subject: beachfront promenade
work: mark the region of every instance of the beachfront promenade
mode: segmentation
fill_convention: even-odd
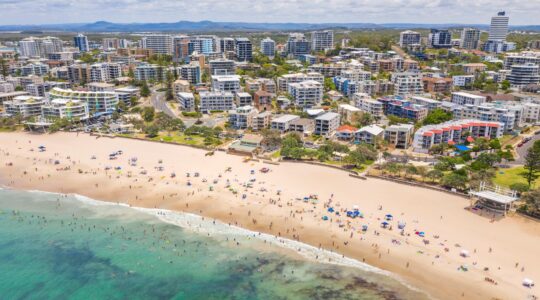
[[[203,150],[135,140],[98,138],[84,134],[62,133],[51,135],[31,135],[24,133],[1,133],[0,138],[0,160],[13,165],[0,165],[0,183],[18,188],[82,194],[96,199],[115,202],[120,201],[135,206],[176,210],[194,213],[253,230],[289,238],[337,252],[342,254],[395,273],[412,285],[421,289],[436,297],[446,299],[484,299],[494,297],[505,299],[523,298],[537,291],[521,286],[524,277],[540,281],[540,263],[536,258],[536,251],[540,246],[540,226],[537,222],[514,215],[494,222],[490,216],[480,216],[467,211],[469,200],[458,196],[377,179],[358,180],[339,170],[312,165],[283,162],[279,165],[271,165],[258,162],[243,162],[242,157],[217,152],[212,156],[206,156]],[[348,218],[345,213],[357,208],[364,218]],[[109,154],[120,150],[122,154],[112,161]],[[407,224],[402,233],[398,228],[398,222]],[[259,171],[264,167],[271,169],[267,174]],[[39,145],[44,145],[47,151],[39,152]],[[463,251],[470,254],[466,257],[460,255]],[[389,224],[384,228],[380,225],[385,221]],[[498,284],[486,281],[486,277]],[[130,163],[136,157],[136,164]]]

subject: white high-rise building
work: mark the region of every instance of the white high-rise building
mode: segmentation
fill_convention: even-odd
[[[38,57],[47,58],[49,54],[63,51],[63,45],[61,40],[55,37],[44,37],[42,38],[31,37],[23,39],[19,43],[19,52],[21,56],[28,57]]]
[[[267,37],[261,41],[261,53],[266,56],[270,57],[274,57],[275,53],[275,41]]]
[[[171,55],[173,52],[173,46],[172,40],[173,40],[171,35],[147,35],[142,38],[142,47],[144,48],[153,50],[155,54],[166,54]]]
[[[317,52],[320,51],[325,51],[334,49],[334,32],[331,30],[326,30],[324,31],[315,31],[311,33],[312,43],[312,50]]]
[[[492,17],[489,32],[489,36],[488,41],[505,41],[508,33],[508,30],[509,18],[504,11],[498,13],[497,16]]]
[[[420,33],[413,31],[408,30],[400,33],[400,39],[399,43],[400,47],[407,47],[405,46],[411,45],[420,44],[421,40],[421,36]]]

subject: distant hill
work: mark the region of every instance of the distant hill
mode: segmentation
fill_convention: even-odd
[[[99,21],[93,23],[83,24],[79,23],[63,24],[27,25],[0,25],[0,31],[57,31],[80,32],[165,32],[169,31],[182,32],[237,31],[286,31],[297,30],[302,31],[306,30],[335,29],[405,29],[422,28],[426,29],[431,28],[456,28],[470,26],[483,29],[487,29],[489,25],[479,24],[429,24],[395,23],[378,24],[370,23],[264,23],[226,22],[198,21],[200,22],[182,21],[171,23],[115,23],[104,21]],[[540,31],[540,25],[528,25],[526,26],[511,26],[512,30]]]

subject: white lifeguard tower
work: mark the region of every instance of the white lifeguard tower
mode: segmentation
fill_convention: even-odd
[[[478,191],[470,191],[469,193],[473,199],[474,199],[484,207],[490,210],[505,214],[512,208],[513,203],[519,199],[517,196],[517,192],[509,189],[503,188],[497,185],[493,186],[490,186],[481,181]]]

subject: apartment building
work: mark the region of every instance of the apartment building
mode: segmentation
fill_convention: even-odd
[[[368,113],[375,117],[382,117],[384,114],[384,108],[383,103],[372,98],[368,94],[364,93],[355,93],[353,97],[354,105],[363,112]]]
[[[87,108],[90,112],[95,113],[109,113],[115,111],[119,101],[118,95],[114,92],[97,92],[75,91],[68,89],[62,89],[55,87],[49,91],[49,100],[68,100],[64,103],[68,103],[72,100],[75,101],[79,101],[83,103],[87,104]]]
[[[307,72],[309,73],[304,73],[286,74],[278,78],[278,82],[277,84],[279,92],[287,92],[289,84],[293,83],[297,83],[305,81],[318,81],[321,85],[324,84],[324,77],[322,74],[314,72]]]
[[[468,93],[464,92],[453,92],[451,97],[451,101],[452,103],[460,105],[464,105],[468,104],[477,106],[482,104],[482,103],[486,102],[486,97],[478,95]]]
[[[159,34],[154,34],[150,35],[143,36],[141,40],[142,44],[142,48],[148,49],[152,50],[155,54],[160,54],[173,55],[173,39],[171,35]]]
[[[454,119],[475,119],[483,121],[494,121],[503,124],[502,129],[506,132],[514,130],[522,126],[523,109],[524,109],[522,105],[513,105],[498,103],[485,103],[478,105],[467,104],[463,105],[457,105],[443,102],[443,109],[451,111]]]
[[[315,31],[311,33],[311,40],[312,50],[316,52],[326,51],[334,49],[334,31],[332,30],[327,30],[323,31]]]
[[[307,135],[312,134],[315,128],[315,120],[306,118],[297,118],[290,122],[289,131],[299,133],[303,135]]]
[[[478,48],[479,44],[480,36],[480,32],[478,29],[474,28],[464,28],[461,33],[460,43],[460,47],[464,49],[466,49],[473,50]]]
[[[358,114],[359,114],[363,111],[362,110],[354,106],[347,104],[340,104],[337,111],[340,116],[340,119],[346,122],[349,122],[353,123]]]
[[[274,130],[276,130],[282,133],[282,134],[286,132],[290,131],[291,123],[295,120],[300,118],[299,116],[295,115],[283,115],[278,117],[271,120],[270,128]]]
[[[416,45],[421,43],[421,34],[417,32],[408,30],[400,33],[400,38],[399,43],[400,47],[404,48],[410,45]]]
[[[451,92],[452,88],[452,79],[450,78],[424,77],[422,79],[424,90],[425,92],[432,93],[438,93],[443,94]]]
[[[413,120],[415,122],[421,121],[427,116],[428,112],[428,108],[422,105],[415,104],[411,101],[405,100],[400,98],[384,97],[376,100],[383,104],[383,109],[385,114]]]
[[[475,76],[473,75],[454,75],[456,76],[452,76],[452,84],[453,86],[462,87],[471,87],[475,80]]]
[[[253,49],[252,48],[252,44],[250,40],[246,38],[237,38],[236,41],[236,56],[238,61],[246,62],[247,60],[248,62],[252,61],[253,57],[252,53]]]
[[[397,72],[392,74],[391,80],[394,85],[394,93],[400,96],[417,95],[423,93],[423,85],[422,78],[420,73],[404,72]]]
[[[484,138],[493,139],[501,137],[503,134],[503,124],[498,122],[488,122],[472,119],[466,119],[464,120],[455,120],[439,124],[424,126],[417,130],[414,136],[413,147],[415,152],[427,152],[435,145],[441,144],[443,143],[452,145],[464,143],[480,137]]]
[[[195,99],[193,93],[187,92],[178,92],[176,98],[180,105],[180,108],[182,111],[191,112],[195,111]]]
[[[236,105],[239,107],[247,106],[251,106],[253,104],[253,100],[251,94],[244,92],[237,92],[235,95]]]
[[[246,106],[242,106],[235,109],[229,111],[229,125],[233,128],[239,130],[247,129],[252,127],[254,117],[259,113],[253,106],[247,105]]]
[[[357,130],[354,134],[354,142],[357,144],[363,143],[375,146],[379,140],[382,140],[384,136],[384,129],[376,125],[368,125],[370,126],[365,126]]]
[[[510,82],[511,86],[517,87],[521,87],[532,84],[540,84],[540,66],[530,63],[521,65],[515,64],[511,66],[511,70],[510,74],[506,76],[506,80]]]
[[[253,117],[252,126],[252,130],[257,131],[267,128],[270,126],[271,119],[272,115],[270,111],[267,111],[259,113]]]
[[[272,102],[273,94],[270,93],[263,90],[260,90],[254,93],[254,104],[257,109],[261,111],[272,110]]]
[[[441,103],[441,101],[419,96],[413,96],[409,98],[411,102],[418,105],[421,105],[427,108],[429,112],[430,112],[440,107]]]
[[[34,116],[38,116],[42,114],[42,106],[46,103],[44,97],[24,96],[17,96],[12,100],[4,101],[3,105],[6,113],[13,116],[18,115],[23,116],[21,117],[26,118]]]
[[[222,58],[218,59],[210,60],[209,64],[210,74],[211,75],[232,75],[236,74],[236,70],[235,63],[233,60],[225,59],[226,58]]]
[[[398,149],[408,149],[412,141],[413,137],[414,129],[414,125],[410,124],[397,124],[386,127],[384,134],[384,140],[388,142],[391,145]]]
[[[181,79],[179,79],[174,82],[173,81],[173,86],[174,94],[176,95],[181,92],[186,93],[190,92],[191,90],[189,81]]]
[[[219,91],[230,92],[235,93],[240,91],[241,89],[240,80],[240,76],[236,75],[213,75],[212,77],[211,75],[212,81],[212,89],[215,91]]]
[[[200,111],[204,112],[221,111],[226,111],[231,110],[235,108],[234,101],[234,94],[230,92],[222,91],[215,91],[211,92],[199,92],[200,98]]]
[[[275,45],[276,45],[275,41],[268,37],[262,40],[260,45],[261,51],[262,54],[271,58],[273,58],[275,54]]]
[[[90,114],[87,102],[81,100],[63,99],[57,98],[59,99],[54,99],[47,103],[42,106],[42,115],[44,119],[52,122],[56,119],[63,118],[70,120],[85,120],[89,118]]]
[[[193,85],[197,85],[202,82],[201,81],[201,68],[199,63],[197,62],[191,62],[191,63],[178,67],[177,70],[178,73],[180,78],[187,81],[191,84]]]
[[[339,126],[340,122],[340,115],[337,113],[331,112],[327,112],[315,118],[315,127],[314,134],[329,137],[333,135]]]
[[[319,105],[323,98],[323,85],[319,82],[311,80],[297,83],[293,83],[289,84],[288,92],[293,98],[293,100],[296,106],[304,108],[310,108]]]

